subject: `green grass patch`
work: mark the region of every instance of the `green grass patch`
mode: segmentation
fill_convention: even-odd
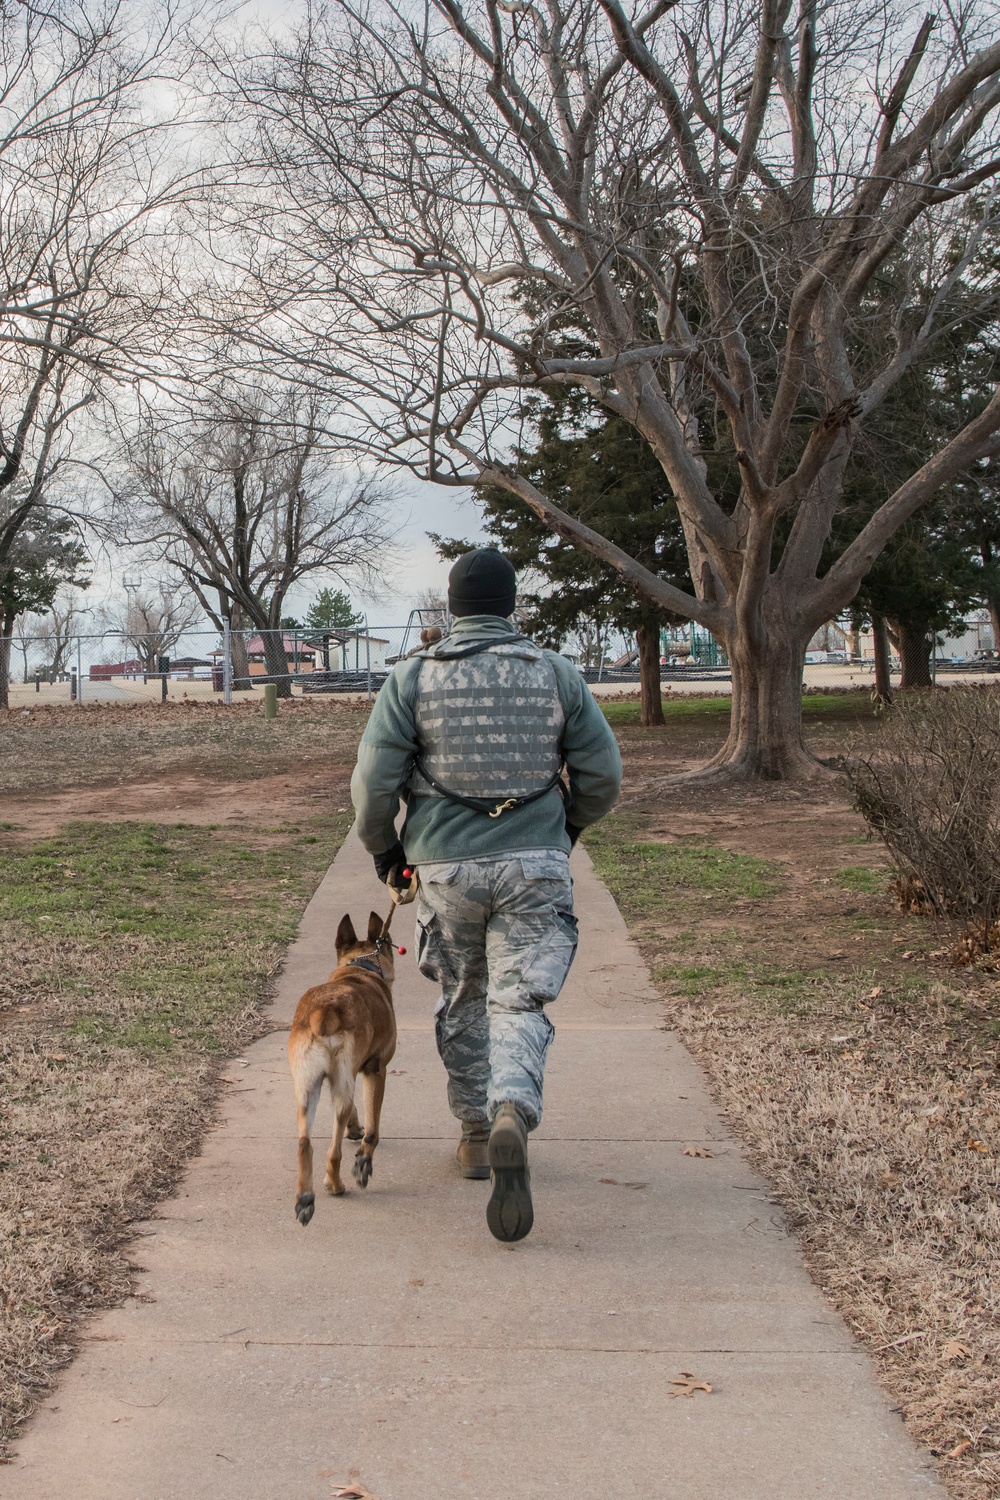
[[[667,720],[688,718],[707,717],[711,718],[730,717],[731,699],[727,696],[697,698],[674,698],[662,700],[663,711]],[[612,699],[604,699],[598,701],[606,718],[612,726],[639,725],[641,705],[636,701],[619,702]]]
[[[766,963],[722,958],[717,964],[693,965],[660,964],[653,976],[677,994],[690,999],[698,999],[722,990],[739,990],[779,1014],[800,1014],[811,1009],[818,990],[828,988],[833,979],[825,971],[792,969]]]
[[[873,869],[867,866],[849,865],[837,870],[835,877],[837,883],[844,888],[857,894],[880,894],[885,892],[887,881],[887,872],[883,869]]]
[[[237,1045],[306,903],[341,842],[351,819],[336,815],[322,820],[308,842],[287,832],[262,844],[251,835],[180,825],[78,823],[33,846],[5,845],[0,851],[0,938],[8,955],[23,954],[24,993],[14,996],[27,1004],[57,993],[60,1001],[55,1028],[77,1043],[129,1048],[148,1057],[191,1050],[210,1056]],[[17,967],[7,964],[12,983],[18,988]]]
[[[833,694],[814,693],[802,695],[803,720],[845,720],[868,719],[872,717],[872,707],[868,698],[856,693]],[[668,724],[672,720],[704,717],[712,720],[729,719],[732,699],[727,695],[699,698],[668,698],[662,700],[663,712]],[[609,723],[614,727],[623,727],[640,724],[640,704],[636,701],[601,700],[600,705]]]
[[[584,841],[599,874],[608,886],[627,919],[667,914],[671,905],[671,892],[701,892],[722,901],[770,896],[777,887],[778,877],[774,867],[759,858],[738,854],[702,840],[667,845],[632,838],[625,819],[611,817],[587,832]]]

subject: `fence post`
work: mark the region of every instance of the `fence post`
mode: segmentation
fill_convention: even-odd
[[[277,715],[277,686],[273,680],[264,684],[264,715],[266,720],[274,720]]]
[[[232,701],[232,634],[230,621],[227,617],[223,622],[224,629],[223,634],[223,647],[224,651],[223,668],[223,700],[226,705],[231,705]]]
[[[79,704],[83,699],[82,653],[82,638],[78,634],[77,639],[77,689],[76,700]]]
[[[371,641],[367,623],[367,617],[365,617],[366,660],[367,678],[367,700],[370,704],[372,700],[371,650]]]

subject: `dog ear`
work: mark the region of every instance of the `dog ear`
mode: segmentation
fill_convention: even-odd
[[[350,915],[346,914],[342,917],[337,931],[335,943],[337,951],[356,944],[358,940]]]
[[[377,912],[371,911],[369,919],[367,936],[369,943],[374,943],[381,937],[383,929],[383,921]]]

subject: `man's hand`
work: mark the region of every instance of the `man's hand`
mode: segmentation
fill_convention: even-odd
[[[379,880],[387,885],[394,904],[406,904],[415,899],[417,884],[412,872],[408,867],[405,853],[401,842],[397,841],[391,848],[382,854],[373,856],[375,867]]]

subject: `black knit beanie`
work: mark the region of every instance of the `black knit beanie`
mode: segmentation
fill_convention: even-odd
[[[494,548],[482,548],[469,551],[462,555],[450,571],[448,582],[448,603],[452,616],[486,614],[507,618],[514,612],[516,598],[516,575],[512,564]]]

